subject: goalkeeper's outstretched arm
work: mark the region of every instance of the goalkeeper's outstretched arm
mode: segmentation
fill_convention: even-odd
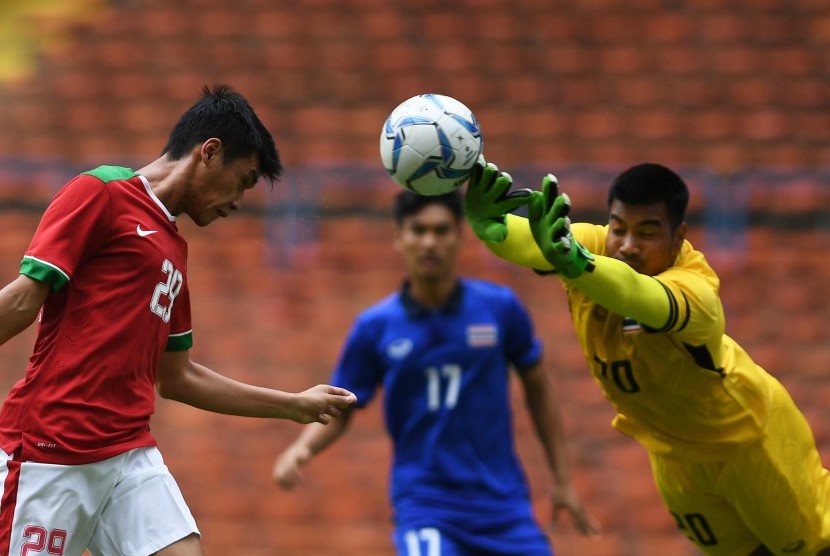
[[[671,303],[669,295],[665,287],[656,278],[638,273],[624,262],[609,257],[594,255],[593,269],[574,278],[561,277],[569,287],[577,287],[591,299],[612,312],[632,318],[651,328],[662,329],[670,319]],[[513,214],[508,214],[506,218],[507,232],[505,240],[499,243],[485,242],[488,248],[502,259],[543,272],[556,272],[554,266],[545,258],[533,237],[527,219]]]
[[[495,254],[505,260],[543,272],[551,272],[555,270],[552,264],[547,261],[533,238],[527,218],[507,213],[505,220],[507,230],[506,237],[500,242],[484,241],[485,245]]]

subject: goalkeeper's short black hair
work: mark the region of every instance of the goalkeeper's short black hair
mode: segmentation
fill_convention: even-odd
[[[459,222],[463,219],[463,201],[461,192],[458,190],[441,195],[427,196],[418,194],[408,190],[402,190],[395,198],[393,211],[396,224],[400,226],[405,218],[418,212],[428,205],[437,204],[444,206],[452,213],[456,221]]]
[[[642,163],[626,170],[616,177],[610,187],[608,195],[608,207],[615,199],[625,204],[632,205],[639,205],[659,203],[665,203],[667,207],[671,228],[675,229],[684,221],[689,199],[688,187],[679,175],[665,166],[653,163]]]

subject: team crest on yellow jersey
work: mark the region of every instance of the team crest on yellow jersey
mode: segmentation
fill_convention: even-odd
[[[623,319],[622,326],[622,332],[625,334],[631,334],[640,332],[642,329],[640,323],[634,319],[627,317]]]

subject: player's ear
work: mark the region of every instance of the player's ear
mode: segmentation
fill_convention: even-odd
[[[402,237],[401,239],[402,233],[402,225],[396,224],[395,227],[393,245],[394,249],[401,254],[403,252],[402,243],[401,245]]]
[[[203,162],[208,163],[219,157],[221,153],[222,141],[217,138],[210,138],[203,143],[200,150],[201,157]]]
[[[678,226],[673,235],[673,243],[672,247],[674,254],[679,253],[685,239],[687,231],[687,225],[685,222],[681,222]]]

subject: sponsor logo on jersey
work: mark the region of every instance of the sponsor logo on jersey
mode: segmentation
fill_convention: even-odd
[[[495,324],[474,324],[468,326],[466,332],[468,347],[489,347],[497,345],[498,339],[498,330]]]
[[[387,345],[386,350],[387,354],[391,359],[398,360],[405,358],[411,351],[413,347],[413,343],[411,339],[407,338],[400,338],[395,340],[394,340]]]
[[[137,234],[141,237],[145,237],[158,232],[156,231],[158,230],[148,230],[142,229],[141,225],[139,223],[136,228],[136,230]]]

